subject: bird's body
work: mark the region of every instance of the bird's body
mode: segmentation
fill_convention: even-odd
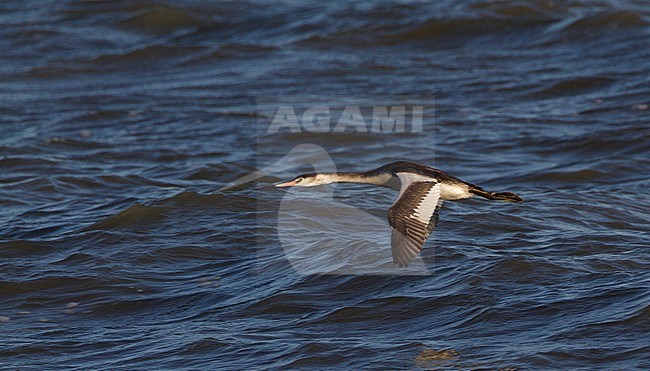
[[[288,182],[275,185],[279,187],[301,186],[306,187],[342,182],[371,184],[390,188],[400,191],[398,197],[388,211],[388,219],[392,230],[391,244],[393,259],[400,267],[405,266],[417,256],[431,232],[435,229],[438,220],[440,208],[443,200],[457,200],[466,199],[477,195],[487,199],[517,202],[523,202],[522,198],[512,192],[488,192],[477,186],[463,181],[440,170],[412,162],[400,161],[387,164],[371,171],[363,172],[314,173],[301,175]]]

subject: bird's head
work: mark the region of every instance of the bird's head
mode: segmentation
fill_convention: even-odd
[[[294,186],[307,187],[319,186],[320,185],[329,184],[334,181],[328,177],[327,174],[310,173],[308,174],[303,174],[296,177],[292,180],[284,183],[276,184],[276,187],[290,187]]]

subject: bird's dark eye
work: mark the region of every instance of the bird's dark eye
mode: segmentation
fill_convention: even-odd
[[[304,178],[298,177],[300,178],[296,178],[295,181],[297,183],[301,183],[299,182],[303,181]]]

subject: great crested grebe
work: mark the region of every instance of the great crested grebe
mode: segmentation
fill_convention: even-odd
[[[430,234],[435,228],[439,218],[439,212],[443,200],[457,200],[466,199],[477,195],[487,199],[514,202],[524,202],[521,197],[511,192],[490,192],[472,184],[468,183],[437,169],[411,162],[400,161],[387,164],[371,171],[361,172],[313,173],[300,175],[288,182],[277,184],[276,187],[289,187],[294,186],[309,187],[341,182],[371,184],[399,190],[399,195],[388,211],[388,220],[391,227],[391,245],[393,261],[400,267],[405,267],[417,256]]]

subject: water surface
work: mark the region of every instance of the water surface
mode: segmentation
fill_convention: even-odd
[[[0,113],[3,133],[0,138],[0,364],[10,368],[252,368],[513,369],[564,368],[650,369],[649,217],[650,175],[650,8],[643,1],[396,2],[210,2],[185,0],[172,2],[122,1],[3,1],[0,5]],[[214,191],[286,155],[293,148],[308,142],[326,149],[340,171],[367,170],[400,158],[433,165],[486,188],[519,192],[528,202],[519,205],[473,200],[445,204],[439,227],[425,247],[432,274],[303,274],[291,267],[279,238],[277,210],[286,194],[268,184],[312,169],[286,169],[230,192]],[[417,101],[426,107],[422,133],[313,133],[260,135],[258,100],[306,104],[340,99],[394,105]],[[332,191],[333,200],[382,219],[395,193],[342,184]],[[373,230],[353,226],[360,235],[344,234],[351,241],[364,241]],[[313,236],[323,229],[295,230]]]

